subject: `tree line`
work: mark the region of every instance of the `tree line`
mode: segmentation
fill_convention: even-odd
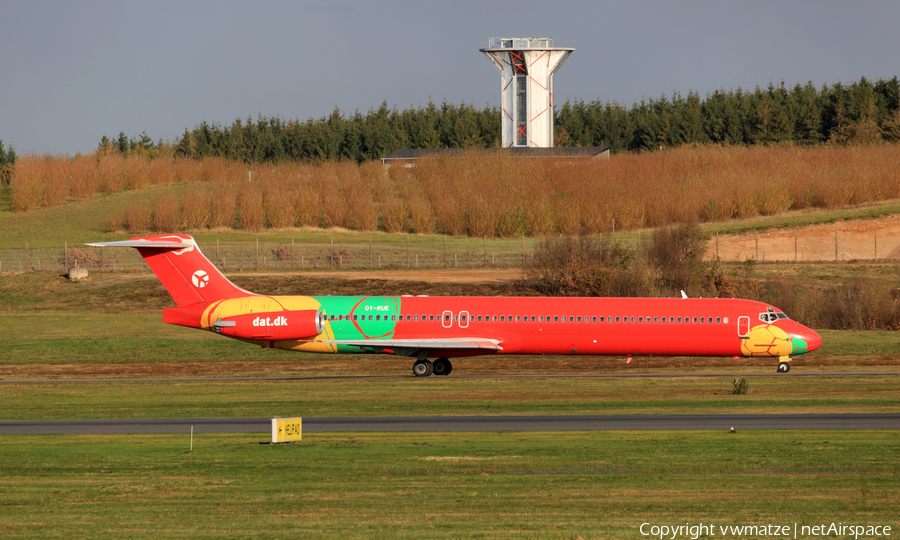
[[[17,159],[17,155],[11,144],[5,150],[3,140],[0,138],[0,185],[8,185],[12,177],[12,167],[15,163]]]
[[[867,144],[900,141],[900,81],[896,77],[871,83],[866,77],[849,85],[839,83],[817,87],[810,83],[788,87],[783,83],[749,91],[742,89],[712,92],[704,99],[694,92],[643,100],[629,107],[617,102],[567,101],[555,112],[555,146],[610,146],[615,152],[651,150],[688,144],[764,145],[775,144]],[[398,110],[384,103],[364,115],[358,111],[349,116],[337,108],[328,116],[304,121],[270,117],[237,119],[229,126],[203,121],[170,144],[162,141],[154,143],[145,133],[133,139],[122,133],[114,139],[104,137],[98,148],[102,152],[161,154],[195,158],[218,157],[253,163],[263,162],[349,160],[360,162],[383,157],[396,150],[407,148],[489,148],[501,146],[501,110],[495,107],[480,108],[464,103],[457,105],[445,102],[438,106],[431,102],[423,107]]]

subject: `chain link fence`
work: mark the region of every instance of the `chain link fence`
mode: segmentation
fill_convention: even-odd
[[[519,268],[531,258],[540,238],[496,239],[453,238],[449,239],[417,239],[398,242],[396,237],[354,242],[304,243],[228,243],[216,241],[199,242],[202,252],[223,272],[287,272],[325,270],[495,268]],[[877,233],[851,234],[837,232],[812,236],[789,235],[785,233],[713,237],[707,245],[706,260],[719,259],[726,262],[765,261],[799,262],[871,260],[900,261],[900,237],[881,235]],[[65,272],[72,267],[83,267],[93,271],[137,273],[150,271],[136,250],[129,248],[102,248],[65,245],[58,248],[29,248],[0,250],[0,273],[43,272]],[[615,238],[628,246],[649,240],[648,235]]]
[[[223,272],[287,272],[321,270],[411,269],[482,268],[486,267],[509,268],[520,268],[526,258],[530,258],[539,239],[518,238],[514,239],[414,240],[410,242],[398,242],[393,237],[390,242],[378,241],[319,243],[307,244],[293,242],[283,243],[258,242],[252,243],[199,242],[201,252]],[[0,250],[0,272],[66,272],[69,268],[78,266],[101,272],[151,272],[137,251],[132,248],[107,248],[65,245],[59,248],[29,248]]]

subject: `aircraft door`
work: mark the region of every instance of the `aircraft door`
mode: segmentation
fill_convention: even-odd
[[[445,328],[452,328],[452,312],[448,310],[443,312],[441,319],[442,325]]]
[[[459,327],[462,328],[467,328],[469,324],[469,319],[470,317],[468,312],[466,311],[461,311],[459,314],[460,319],[459,320]]]
[[[738,334],[740,339],[749,339],[750,325],[748,316],[740,316],[738,319]]]

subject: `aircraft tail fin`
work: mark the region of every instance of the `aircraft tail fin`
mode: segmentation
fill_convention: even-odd
[[[138,237],[124,241],[97,243],[91,243],[86,245],[101,247],[135,247],[167,290],[179,307],[237,297],[252,296],[253,294],[232,284],[202,253],[192,236],[181,234]]]

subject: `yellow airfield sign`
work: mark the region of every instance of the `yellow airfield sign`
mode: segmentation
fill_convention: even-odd
[[[277,443],[298,441],[302,440],[302,418],[272,418],[272,443]]]

